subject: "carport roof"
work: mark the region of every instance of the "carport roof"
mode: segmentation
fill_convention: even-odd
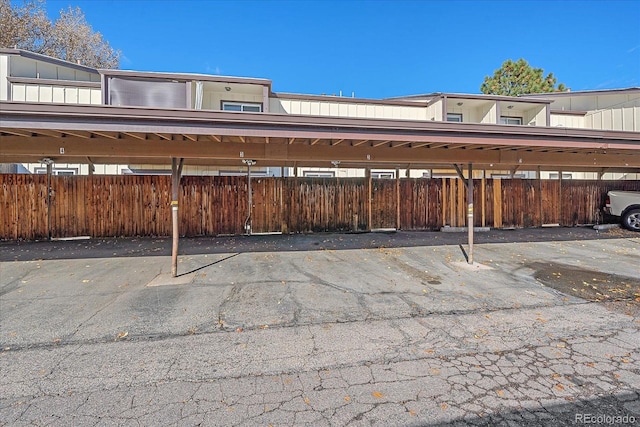
[[[547,169],[614,171],[640,171],[640,133],[636,132],[464,123],[288,115],[284,114],[122,107],[99,105],[38,104],[14,102],[0,102],[0,133],[1,141],[0,162],[35,162],[47,157],[57,162],[74,163],[132,163],[169,164],[172,158],[184,158],[186,164],[241,165],[242,158],[258,160],[263,166],[332,166],[331,161],[340,161],[341,167],[434,167],[459,163],[473,163],[476,168]]]

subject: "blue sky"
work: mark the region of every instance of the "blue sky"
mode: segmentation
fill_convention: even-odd
[[[380,98],[432,92],[477,93],[485,75],[490,75],[507,59],[525,58],[531,65],[550,72],[574,91],[640,86],[640,0],[602,1],[503,0],[493,1],[349,1],[264,1],[90,0],[47,0],[47,9],[51,18],[57,17],[59,10],[71,6],[80,6],[91,26],[122,52],[121,69],[184,72],[267,78],[273,80],[273,91],[313,94],[339,94],[367,98]]]

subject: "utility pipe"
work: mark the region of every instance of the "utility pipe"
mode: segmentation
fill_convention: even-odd
[[[251,235],[251,231],[252,225],[251,223],[252,219],[252,197],[251,174],[251,166],[256,165],[256,160],[242,160],[247,165],[248,175],[248,214],[244,224],[245,232],[247,235]]]

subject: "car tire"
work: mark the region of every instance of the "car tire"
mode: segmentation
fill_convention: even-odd
[[[626,212],[622,218],[622,225],[627,229],[633,231],[640,231],[640,208],[634,208]]]

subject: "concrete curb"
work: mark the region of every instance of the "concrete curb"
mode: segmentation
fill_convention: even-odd
[[[594,231],[595,230],[600,230],[598,231],[604,230],[608,230],[616,228],[620,228],[620,225],[618,224],[600,224],[593,226]]]
[[[440,231],[443,232],[466,232],[468,231],[468,227],[456,227],[444,226],[446,227],[441,227]],[[474,227],[474,232],[488,232],[490,231],[490,227]]]

